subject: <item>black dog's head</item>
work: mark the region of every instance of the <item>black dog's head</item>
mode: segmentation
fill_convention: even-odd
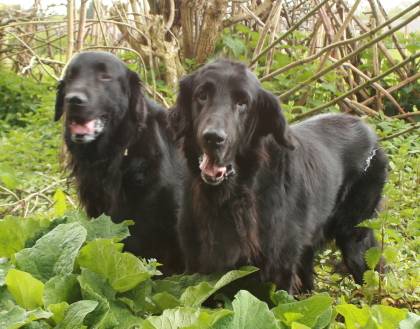
[[[261,138],[271,134],[279,145],[293,150],[293,145],[286,121],[281,111],[278,101],[275,96],[263,89],[255,75],[243,64],[227,60],[218,60],[207,65],[182,79],[177,103],[171,115],[171,123],[177,138],[184,138],[184,148],[187,158],[193,156],[198,158],[202,180],[211,185],[220,185],[227,176],[235,170],[235,161],[237,157],[248,151],[250,147],[255,147]]]
[[[63,80],[58,84],[55,108],[55,121],[59,120],[61,116],[65,113],[65,138],[67,143],[74,144],[84,144],[91,143],[99,139],[108,132],[115,131],[119,124],[128,116],[135,122],[144,121],[145,110],[141,100],[140,80],[136,73],[130,71],[122,61],[112,54],[104,52],[84,52],[75,56],[68,65]]]

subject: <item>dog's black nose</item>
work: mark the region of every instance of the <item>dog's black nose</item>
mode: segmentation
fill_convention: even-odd
[[[71,92],[66,95],[65,100],[68,104],[81,106],[86,104],[88,100],[87,97],[87,95],[81,92]]]
[[[203,136],[204,142],[209,146],[220,146],[224,144],[226,140],[227,136],[225,132],[221,129],[217,129],[209,128],[204,131]]]

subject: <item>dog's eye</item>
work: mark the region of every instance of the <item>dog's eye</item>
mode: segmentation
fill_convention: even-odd
[[[206,91],[204,90],[200,90],[197,94],[196,96],[198,101],[202,103],[207,101],[208,95]]]
[[[108,74],[104,73],[100,73],[102,74],[99,74],[99,80],[104,81],[110,81],[112,80],[112,76]]]
[[[248,105],[248,99],[246,95],[241,93],[239,93],[235,98],[235,106],[237,110],[242,111],[246,109]]]

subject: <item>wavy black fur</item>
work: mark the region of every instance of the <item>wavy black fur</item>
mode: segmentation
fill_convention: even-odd
[[[76,181],[81,203],[90,217],[96,217],[103,213],[111,216],[116,222],[130,218],[135,221],[135,226],[130,228],[131,236],[125,240],[126,250],[148,258],[157,258],[163,265],[164,274],[182,271],[183,267],[175,229],[176,215],[180,196],[183,165],[167,127],[167,111],[144,96],[137,74],[128,69],[118,58],[108,53],[98,52],[85,52],[76,56],[68,66],[63,80],[58,87],[55,119],[58,120],[65,112],[65,140],[70,158],[68,166]],[[82,122],[93,118],[102,118],[105,123],[104,131],[91,143],[74,143],[71,138],[69,124],[74,118]],[[70,105],[67,95],[78,92],[85,94],[89,102],[83,107]]]

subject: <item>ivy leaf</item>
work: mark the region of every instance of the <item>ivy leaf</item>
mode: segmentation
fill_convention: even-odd
[[[44,285],[42,282],[34,278],[31,274],[15,269],[9,270],[5,279],[6,284],[9,291],[11,293],[18,304],[26,309],[32,310],[43,305],[42,296],[43,298]]]

